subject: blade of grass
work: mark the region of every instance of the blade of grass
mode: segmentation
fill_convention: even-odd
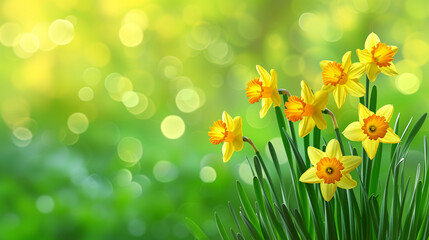
[[[244,212],[240,212],[240,216],[241,216],[244,223],[246,227],[249,231],[251,235],[254,239],[261,240],[263,240],[262,233],[259,232],[255,227],[243,213]]]
[[[215,211],[215,215],[216,225],[220,235],[223,240],[229,240],[229,238],[222,223],[219,218],[216,212]]]
[[[235,212],[230,201],[229,203],[228,201],[228,205],[231,213],[233,217],[238,229],[241,234],[242,236],[243,234],[243,233],[239,223]]]
[[[209,239],[205,233],[202,230],[194,221],[189,218],[185,217],[185,223],[188,229],[196,239],[201,240],[207,240]]]
[[[257,225],[258,221],[256,215],[242,186],[238,180],[236,183],[240,201],[246,214],[249,218],[248,220],[255,226],[259,226]],[[256,231],[260,234],[260,229],[255,228]]]

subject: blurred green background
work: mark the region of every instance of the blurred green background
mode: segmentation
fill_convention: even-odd
[[[394,61],[400,73],[396,77],[378,76],[376,83],[379,88],[379,106],[390,103],[395,105],[395,113],[402,112],[401,128],[411,116],[418,117],[427,111],[429,86],[425,79],[429,74],[429,2],[422,0],[396,1],[391,0],[313,1],[300,0],[282,1],[250,1],[242,0],[202,1],[171,1],[59,0],[45,1],[1,0],[0,5],[0,98],[1,102],[0,145],[0,239],[192,239],[184,223],[184,218],[189,217],[198,223],[211,238],[218,239],[213,215],[215,211],[227,222],[232,222],[227,206],[229,199],[236,207],[235,179],[242,180],[250,190],[251,175],[244,156],[252,157],[252,149],[247,145],[226,164],[222,163],[221,147],[210,144],[207,133],[213,122],[220,118],[224,109],[234,116],[242,116],[244,134],[252,139],[263,153],[271,140],[279,151],[283,168],[287,166],[273,111],[261,120],[258,115],[260,104],[249,104],[245,95],[246,82],[257,76],[255,64],[278,70],[280,87],[299,95],[299,82],[304,79],[317,91],[322,85],[320,60],[339,60],[345,52],[352,50],[352,62],[359,61],[354,50],[363,48],[366,37],[372,31],[378,34],[382,42],[400,47]],[[350,96],[343,108],[338,111],[331,96],[328,107],[334,111],[342,129],[357,118],[357,99]],[[422,159],[422,137],[429,129],[426,123],[412,148],[408,170],[411,174]],[[329,128],[321,133],[328,140],[334,136],[330,122],[327,117]],[[384,167],[390,160],[383,159]]]

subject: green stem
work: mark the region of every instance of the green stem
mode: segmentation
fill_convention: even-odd
[[[313,131],[313,147],[318,148],[316,149],[320,149],[320,136],[321,132],[319,128],[315,127]]]
[[[369,105],[369,92],[370,82],[367,75],[366,77],[366,86],[365,101],[366,99],[365,103],[365,106],[368,107]]]

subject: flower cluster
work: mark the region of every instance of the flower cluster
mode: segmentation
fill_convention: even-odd
[[[326,108],[330,93],[332,93],[336,104],[339,109],[344,105],[348,95],[355,97],[363,97],[366,93],[365,86],[358,81],[365,73],[369,81],[374,82],[380,72],[389,76],[398,74],[396,67],[392,62],[398,48],[394,46],[389,46],[381,42],[379,38],[375,33],[370,33],[365,42],[365,49],[356,51],[360,62],[351,63],[351,51],[346,52],[340,61],[323,60],[319,63],[322,70],[323,87],[314,93],[305,81],[301,81],[301,91],[300,96],[291,95],[288,90],[277,88],[277,74],[275,70],[268,72],[261,66],[256,66],[259,77],[247,82],[246,95],[251,104],[261,101],[260,118],[264,118],[272,105],[278,111],[282,104],[281,95],[284,95],[284,114],[289,122],[299,122],[299,137],[305,137],[316,127],[322,130],[328,127],[322,113],[330,114],[333,119],[335,131],[339,129],[332,111]],[[363,160],[358,156],[343,156],[338,140],[333,139],[327,144],[325,152],[313,147],[308,147],[307,152],[312,165],[309,169],[302,174],[299,181],[306,183],[320,183],[323,198],[327,201],[331,200],[337,188],[351,189],[357,185],[350,174]],[[351,141],[360,141],[370,160],[375,157],[379,143],[397,143],[401,140],[388,125],[393,113],[393,105],[383,106],[374,113],[363,104],[359,104],[358,111],[359,120],[348,125],[343,132],[344,136]],[[222,153],[224,162],[228,161],[234,151],[240,151],[243,147],[243,140],[250,143],[257,150],[247,137],[243,137],[241,116],[233,118],[224,111],[222,119],[214,122],[209,132],[210,142],[214,144],[223,143]]]

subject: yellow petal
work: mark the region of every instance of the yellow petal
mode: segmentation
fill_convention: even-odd
[[[394,65],[391,61],[390,66],[388,66],[380,68],[381,72],[386,75],[389,76],[399,75],[398,74],[398,70],[397,70],[395,65]]]
[[[307,135],[314,129],[315,125],[315,124],[314,120],[310,117],[303,117],[303,118],[299,124],[299,136],[302,137],[306,136]]]
[[[362,125],[357,121],[355,122],[353,122],[347,126],[343,133],[344,136],[351,141],[363,141],[363,138],[364,140],[366,136],[364,133],[362,129]]]
[[[371,51],[373,47],[379,43],[380,41],[379,37],[373,32],[371,33],[370,33],[365,42],[365,49],[369,50],[370,51]]]
[[[373,60],[372,61],[372,56],[370,52],[366,49],[361,50],[357,49],[357,53],[359,60],[362,64],[368,64],[372,62]]]
[[[311,162],[315,167],[319,161],[323,158],[326,157],[326,154],[322,151],[318,149],[311,146],[309,146],[307,151],[309,158]]]
[[[230,159],[234,151],[234,148],[232,144],[228,142],[225,142],[222,148],[223,160],[223,162],[228,162]]]
[[[359,62],[355,63],[353,63],[350,68],[347,74],[349,79],[360,79],[365,72],[365,65]]]
[[[260,114],[259,114],[261,119],[265,117],[268,111],[272,104],[272,102],[271,98],[262,98],[261,102],[262,108],[261,106]]]
[[[317,111],[313,113],[312,117],[318,128],[322,130],[327,128],[327,124],[324,118],[323,117],[322,113],[321,111]]]
[[[232,143],[235,151],[241,151],[243,147],[243,141],[242,122],[242,118],[240,117],[236,117],[233,119],[234,127],[233,133],[234,135],[234,139]]]
[[[387,105],[386,105],[377,110],[376,114],[377,116],[381,116],[385,117],[386,121],[389,122],[390,122],[391,118],[393,114],[394,109],[393,105],[389,104]]]
[[[317,177],[316,172],[317,171],[316,167],[312,167],[307,170],[307,171],[302,174],[299,180],[300,182],[309,183],[320,183],[324,180]]]
[[[261,82],[262,80],[263,86],[271,86],[271,78],[269,74],[262,66],[258,65],[256,66],[257,72],[259,73],[261,80],[260,78]]]
[[[378,139],[383,143],[399,143],[401,140],[399,136],[394,133],[393,129],[389,128],[388,127],[386,135],[382,138]]]
[[[333,93],[334,94],[334,98],[338,108],[341,108],[345,101],[347,97],[347,90],[345,86],[343,85],[337,85],[337,86]]]
[[[224,111],[222,115],[222,121],[225,122],[228,130],[231,131],[234,129],[234,124],[231,116],[225,111]]]
[[[325,91],[329,93],[333,91],[336,87],[331,84],[327,84],[329,85],[323,85],[321,91]]]
[[[365,138],[362,143],[364,148],[367,153],[369,158],[372,159],[375,157],[376,153],[378,148],[379,142],[378,140],[372,140],[368,138]]]
[[[366,66],[366,71],[368,78],[371,82],[373,82],[375,81],[377,76],[380,72],[380,70],[377,65],[376,63],[371,63],[367,65]]]
[[[357,182],[354,180],[352,178],[350,174],[344,174],[341,178],[341,180],[337,182],[338,187],[345,189],[351,189],[357,186]]]
[[[320,187],[321,189],[322,195],[325,200],[325,201],[329,202],[331,200],[335,193],[337,186],[336,182],[335,184],[329,183],[331,184],[327,184],[323,182],[322,182]]]
[[[316,92],[314,96],[314,100],[313,104],[312,104],[314,108],[319,110],[323,110],[325,109],[328,102],[329,97],[329,93],[328,91],[324,91],[322,87],[322,90]],[[335,88],[336,87],[332,88],[335,89]]]
[[[396,54],[398,50],[398,48],[399,47],[395,46],[392,45],[391,47],[394,54]]]
[[[351,51],[346,52],[343,56],[342,61],[342,67],[346,73],[347,72],[348,72],[351,65]]]
[[[313,93],[312,93],[310,88],[306,82],[305,81],[301,81],[301,95],[303,98],[305,103],[309,104],[313,104],[314,100],[314,98]]]
[[[320,62],[320,66],[322,69],[322,70],[329,64],[327,63],[333,62],[328,60],[324,60]]]
[[[355,169],[358,165],[359,166],[362,161],[362,158],[359,156],[343,156],[341,159],[341,163],[343,164],[344,168],[342,171],[344,173],[348,173]]]
[[[271,89],[272,93],[271,98],[273,102],[275,107],[281,105],[281,98],[279,92],[278,94],[277,83],[277,73],[273,68],[271,71]]]
[[[346,83],[345,85],[349,94],[355,97],[361,97],[365,95],[366,91],[364,86],[357,80],[355,80],[349,79]]]
[[[331,158],[335,157],[336,159],[340,159],[342,156],[341,149],[338,140],[334,139],[331,139],[326,148],[326,155]]]
[[[373,115],[374,113],[371,111],[366,107],[364,105],[360,103],[359,106],[358,111],[359,117],[359,121],[362,126],[364,123],[363,119],[367,119],[366,118]]]

